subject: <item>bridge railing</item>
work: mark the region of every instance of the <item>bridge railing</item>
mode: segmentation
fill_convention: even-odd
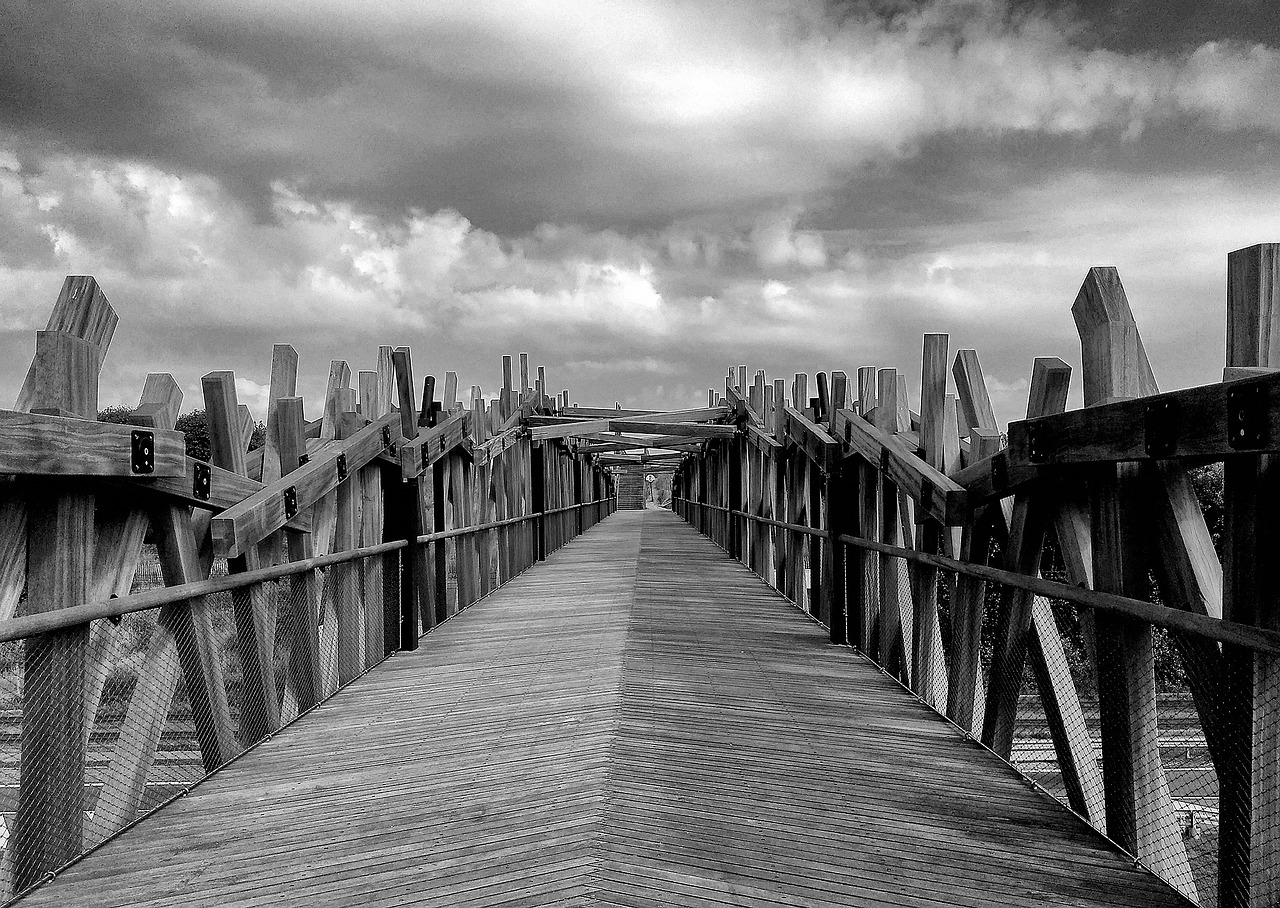
[[[216,371],[202,378],[206,448],[197,457],[178,428],[182,392],[168,373],[149,374],[137,407],[97,417],[97,375],[118,319],[93,278],[73,277],[63,287],[14,410],[0,410],[0,825],[0,901],[36,885],[85,852],[286,726],[397,650],[415,649],[421,636],[510,580],[613,511],[612,479],[595,459],[562,439],[533,439],[529,420],[557,420],[568,399],[546,395],[543,369],[531,386],[525,356],[518,387],[505,356],[503,388],[490,400],[474,385],[469,406],[457,401],[457,376],[447,372],[441,401],[430,376],[417,397],[407,348],[379,347],[376,370],[361,373],[357,393],[346,362],[332,362],[322,417],[307,422],[296,392],[298,356],[288,345],[275,345],[264,425],[238,403],[235,375]]]
[[[1071,368],[1056,358],[1037,359],[1029,385],[1028,418],[1000,432],[975,351],[960,351],[953,366],[954,394],[948,392],[946,335],[925,336],[919,414],[909,409],[904,379],[893,369],[862,368],[854,385],[840,372],[818,375],[813,399],[801,374],[790,387],[731,369],[723,399],[738,413],[739,436],[709,442],[677,470],[677,511],[830,630],[832,642],[852,644],[965,732],[1035,780],[1189,898],[1203,905],[1260,906],[1280,904],[1280,568],[1275,555],[1280,527],[1280,361],[1272,362],[1269,327],[1280,313],[1280,246],[1263,244],[1229,256],[1227,368],[1222,383],[1160,394],[1115,269],[1091,269],[1072,308],[1082,340],[1085,409],[1066,410]]]

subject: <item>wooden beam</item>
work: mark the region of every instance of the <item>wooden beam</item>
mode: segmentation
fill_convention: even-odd
[[[823,470],[829,470],[839,451],[839,446],[835,439],[822,427],[795,408],[784,405],[784,432],[786,437],[805,453],[808,458]]]
[[[472,417],[470,411],[462,410],[446,418],[437,425],[420,429],[413,440],[400,443],[399,460],[403,478],[410,479],[417,477],[428,467],[439,461],[464,442]]]
[[[383,431],[399,421],[397,414],[388,414],[374,421],[348,439],[327,448],[295,472],[269,485],[213,518],[211,527],[215,553],[229,557],[236,557],[288,522],[285,501],[287,490],[292,489],[299,512],[311,506],[338,486],[338,457],[345,457],[347,473],[361,468],[387,447]]]
[[[1280,424],[1280,373],[1112,402],[1047,418],[1010,423],[1009,430],[1009,458],[1011,464],[1048,465],[1134,461],[1173,458],[1216,460],[1242,453],[1280,453],[1280,434],[1270,432],[1267,427]],[[1232,412],[1242,413],[1234,424],[1230,418]]]
[[[846,409],[835,414],[835,436],[849,446],[850,454],[860,456],[868,465],[883,470],[918,506],[922,516],[928,516],[947,526],[962,526],[968,518],[968,503],[966,489],[919,458],[915,449],[898,437],[870,424],[851,410]]]
[[[40,415],[0,409],[0,473],[77,477],[182,477],[186,470],[185,438],[181,432],[151,429],[152,470],[148,472],[134,470],[133,437],[138,429],[133,426],[98,422],[94,419]]]

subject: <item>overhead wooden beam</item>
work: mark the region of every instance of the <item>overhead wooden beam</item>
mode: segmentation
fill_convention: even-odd
[[[298,512],[310,507],[326,494],[336,488],[339,482],[339,456],[344,457],[346,474],[360,468],[386,449],[387,442],[382,429],[398,424],[398,416],[392,413],[375,420],[347,440],[331,443],[301,468],[269,485],[213,518],[211,529],[215,553],[231,557],[239,555],[274,531],[286,525],[290,519],[286,512],[286,497],[291,489]]]

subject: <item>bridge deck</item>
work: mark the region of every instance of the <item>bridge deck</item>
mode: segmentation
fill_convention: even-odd
[[[23,905],[93,906],[124,905],[790,905],[1178,905],[1179,897],[900,689],[867,661],[824,642],[824,634],[743,568],[668,512],[621,512],[425,639],[418,653],[397,655],[333,700],[34,893]]]

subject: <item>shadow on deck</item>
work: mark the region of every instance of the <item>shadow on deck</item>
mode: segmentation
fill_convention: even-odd
[[[823,631],[669,511],[619,512],[427,637],[418,652],[396,655],[357,683],[149,819],[120,835],[23,900],[23,906],[192,905],[916,905],[1183,905],[1181,897],[900,688],[868,661],[827,643]]]

